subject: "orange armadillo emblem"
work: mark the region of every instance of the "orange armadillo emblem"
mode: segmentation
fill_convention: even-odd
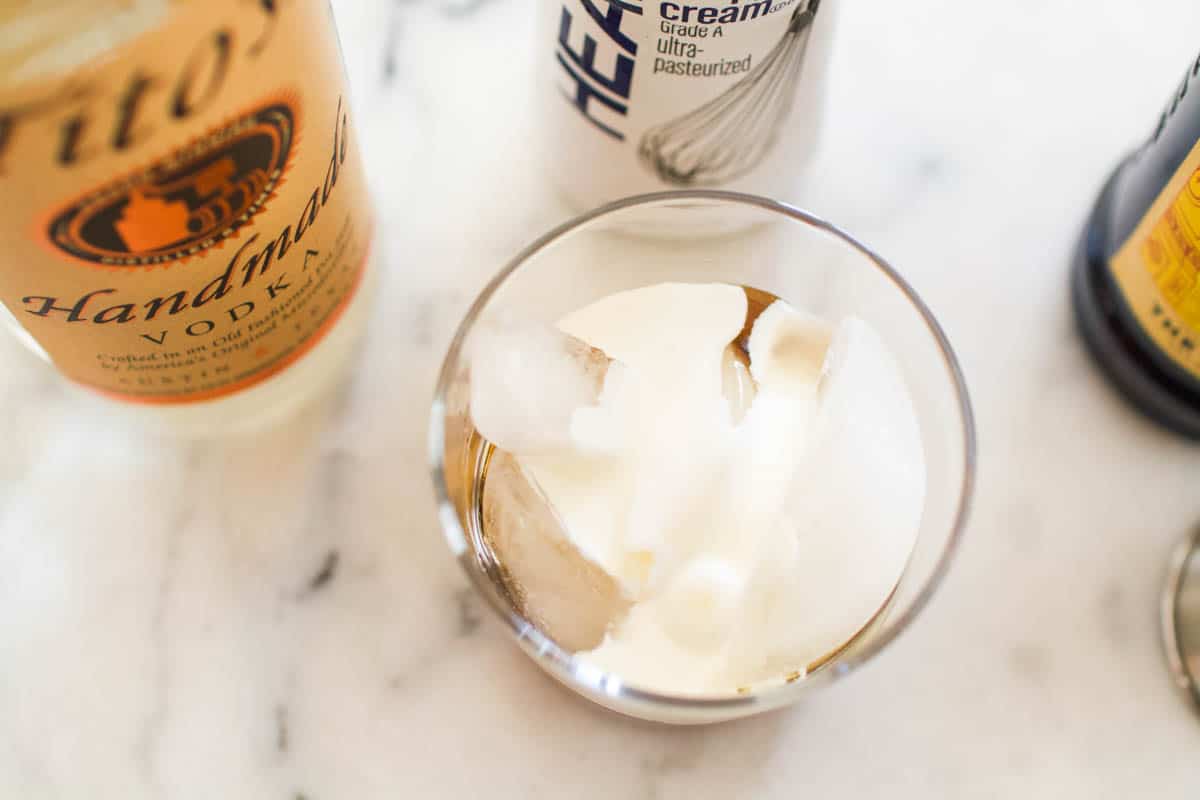
[[[189,258],[223,242],[262,210],[273,194],[293,154],[298,114],[292,98],[268,104],[233,120],[202,140],[204,147],[190,145],[151,164],[133,176],[120,179],[85,196],[52,216],[46,231],[51,247],[63,254],[108,267],[141,267],[161,265]]]

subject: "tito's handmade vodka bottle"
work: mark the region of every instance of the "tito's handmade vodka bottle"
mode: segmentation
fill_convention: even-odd
[[[157,428],[193,433],[246,429],[283,414],[328,382],[348,357],[364,320],[371,228],[368,192],[356,142],[335,29],[325,0],[49,0],[36,4],[0,4],[0,181],[6,201],[0,220],[0,303],[6,325],[69,380]]]

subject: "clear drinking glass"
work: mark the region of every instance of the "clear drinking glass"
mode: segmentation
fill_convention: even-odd
[[[469,577],[536,664],[567,686],[597,703],[632,716],[670,723],[708,723],[749,715],[793,703],[804,693],[845,675],[880,651],[914,620],[942,579],[963,532],[974,480],[975,446],[973,418],[961,370],[942,329],[916,293],[889,264],[840,230],[808,213],[768,199],[722,191],[689,191],[646,195],[618,201],[581,216],[545,234],[519,254],[483,289],[461,324],[447,354],[432,409],[430,440],[434,484],[444,536]],[[482,535],[482,475],[489,447],[471,425],[468,406],[470,376],[466,357],[478,320],[501,309],[518,316],[549,323],[608,294],[666,281],[732,283],[761,289],[833,321],[852,314],[869,322],[887,342],[903,372],[919,422],[927,469],[927,490],[922,520],[912,557],[888,605],[870,626],[816,670],[793,682],[714,697],[675,696],[643,690],[567,652],[515,608],[503,586],[501,568]],[[863,487],[865,503],[871,487]]]

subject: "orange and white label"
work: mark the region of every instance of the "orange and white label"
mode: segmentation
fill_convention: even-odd
[[[1200,145],[1199,141],[1134,232],[1111,259],[1111,267],[1119,285],[1144,331],[1166,355],[1191,374],[1200,378]]]
[[[357,289],[370,241],[369,201],[363,171],[354,140],[338,43],[324,0],[265,2],[215,0],[178,6],[161,26],[78,68],[0,93],[0,178],[8,208],[0,223],[0,300],[70,379],[107,394],[135,402],[186,402],[217,397],[250,386],[287,366],[328,331]]]

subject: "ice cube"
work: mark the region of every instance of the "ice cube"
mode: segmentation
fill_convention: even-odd
[[[919,428],[913,406],[898,365],[877,333],[861,319],[847,318],[838,327],[831,342],[818,395],[818,406],[805,455],[790,491],[789,508],[797,530],[796,566],[788,601],[778,608],[779,619],[772,626],[781,631],[779,655],[800,668],[842,647],[866,625],[887,602],[906,565],[916,539],[924,505],[926,475]]]
[[[736,425],[744,419],[755,398],[756,386],[749,369],[749,361],[745,352],[735,344],[730,344],[725,349],[722,362],[722,391],[729,405],[731,422]]]
[[[758,315],[748,336],[749,368],[755,388],[751,404],[738,428],[736,445],[732,453],[734,466],[725,488],[735,500],[743,526],[762,535],[773,527],[771,521],[784,512],[784,505],[790,493],[797,464],[806,449],[816,405],[821,369],[831,335],[828,323],[777,299]]]
[[[603,352],[550,326],[532,322],[505,320],[486,323],[476,332],[470,358],[470,411],[473,422],[482,435],[498,447],[520,455],[561,451],[576,446],[570,431],[575,410],[594,404],[601,392],[611,361]]]
[[[558,323],[563,331],[591,343],[613,358],[637,368],[689,383],[700,375],[700,386],[694,387],[706,397],[720,390],[719,362],[725,347],[738,336],[744,324],[748,306],[744,290],[739,286],[715,283],[698,284],[664,283],[614,293],[569,314]]]
[[[713,556],[704,555],[690,560],[671,581],[659,599],[660,621],[667,635],[679,646],[700,651],[710,651],[718,649],[739,619],[747,578],[728,560]]]
[[[507,588],[519,611],[566,650],[573,652],[588,650],[599,645],[612,624],[625,616],[629,605],[616,581],[605,571],[581,554],[564,532],[562,523],[544,494],[514,456],[500,450],[494,450],[489,462],[483,489],[483,535],[501,565]]]
[[[831,340],[831,330],[829,324],[811,313],[800,310],[781,300],[776,300],[759,315],[751,331],[748,344],[750,358],[749,371],[759,384],[775,384],[782,387],[795,383],[815,385],[820,375]]]

